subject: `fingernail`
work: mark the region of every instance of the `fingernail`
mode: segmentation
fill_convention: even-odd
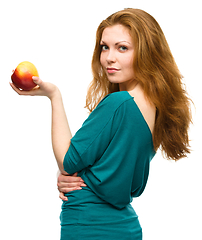
[[[82,188],[81,187],[77,187],[76,190],[81,190]]]
[[[83,183],[82,182],[81,186],[86,187],[87,185]]]
[[[37,81],[39,79],[35,76],[33,76],[32,79],[33,81]]]

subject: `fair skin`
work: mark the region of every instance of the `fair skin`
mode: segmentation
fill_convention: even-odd
[[[120,91],[128,91],[131,96],[133,97],[144,117],[152,133],[154,129],[156,109],[154,105],[147,100],[141,87],[135,80],[135,75],[132,64],[133,64],[134,51],[135,47],[134,45],[128,29],[121,25],[116,25],[106,28],[103,32],[101,42],[102,50],[100,60],[102,66],[107,75],[109,81],[113,83],[118,83]],[[60,198],[65,201],[69,200],[63,194],[74,190],[78,190],[86,186],[82,179],[78,177],[76,172],[73,176],[68,176],[68,173],[65,172],[63,168],[63,160],[70,144],[71,135],[60,92],[56,86],[50,83],[44,82],[40,79],[34,76],[34,80],[38,87],[30,91],[23,91],[17,88],[11,83],[12,88],[20,95],[45,96],[51,100],[52,112],[52,140],[53,150],[61,173],[58,178],[58,188],[60,192]]]

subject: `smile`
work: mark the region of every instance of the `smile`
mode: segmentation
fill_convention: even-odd
[[[110,73],[115,73],[119,71],[121,69],[113,68],[107,68],[107,72]]]

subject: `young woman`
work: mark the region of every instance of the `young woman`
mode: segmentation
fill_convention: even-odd
[[[97,31],[95,48],[92,61],[93,79],[87,94],[86,107],[92,112],[72,139],[71,134],[64,109],[60,92],[55,85],[43,81],[37,77],[33,77],[33,81],[38,84],[37,88],[28,92],[20,90],[11,84],[14,90],[21,95],[41,95],[46,96],[51,100],[52,112],[52,142],[55,155],[61,173],[58,185],[60,191],[67,192],[66,196],[60,195],[65,200],[69,200],[63,202],[61,216],[61,239],[88,239],[107,239],[142,240],[142,230],[135,212],[130,203],[133,197],[138,197],[144,190],[148,178],[150,161],[154,156],[156,151],[160,146],[167,158],[177,160],[186,156],[189,150],[188,128],[191,121],[190,103],[182,83],[182,77],[178,69],[162,31],[155,19],[146,12],[136,9],[126,9],[110,16],[100,24]],[[74,189],[80,189],[79,191],[69,191]],[[81,189],[80,186],[86,186]]]

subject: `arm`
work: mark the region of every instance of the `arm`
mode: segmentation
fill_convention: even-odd
[[[66,153],[68,149],[70,144],[71,134],[68,123],[64,108],[61,94],[59,90],[56,86],[52,84],[47,82],[43,82],[42,80],[37,77],[33,77],[33,81],[38,85],[37,87],[30,91],[24,91],[17,88],[15,86],[13,83],[10,83],[11,87],[20,95],[42,96],[46,96],[47,97],[51,100],[52,112],[52,143],[53,149],[58,165],[59,168],[62,174],[67,175],[67,174],[64,170],[63,165],[63,161],[65,154]]]
[[[57,161],[58,166],[62,174],[68,175],[67,174],[64,170],[63,165],[63,160],[66,153],[69,147],[71,137],[72,137],[67,118],[65,112],[61,94],[58,88],[52,98],[50,98],[51,102],[52,110],[52,144],[55,157]]]

